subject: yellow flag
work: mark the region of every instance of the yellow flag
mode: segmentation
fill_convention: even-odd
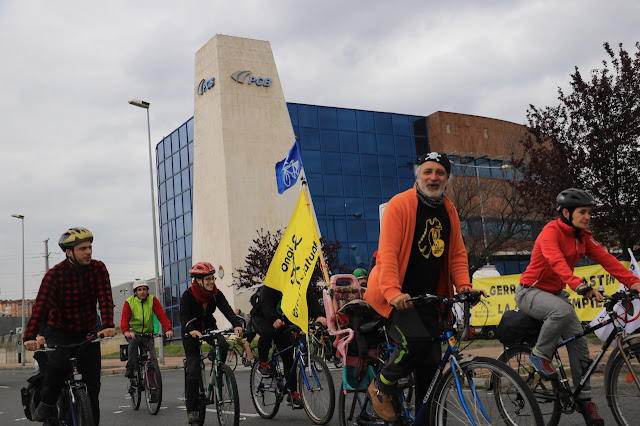
[[[308,333],[308,311],[306,293],[318,256],[320,243],[314,220],[304,194],[302,191],[286,230],[277,248],[264,281],[264,285],[282,292],[283,296],[281,306],[282,311],[288,319],[304,331]]]

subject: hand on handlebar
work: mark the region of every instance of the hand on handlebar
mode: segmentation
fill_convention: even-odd
[[[30,340],[24,342],[25,349],[30,351],[34,351],[40,348],[40,343],[36,340]]]
[[[202,338],[202,333],[200,331],[196,330],[193,330],[189,332],[189,335],[193,338]]]
[[[592,300],[594,297],[598,303],[599,302],[604,300],[604,298],[603,294],[599,292],[585,284],[582,284],[576,288],[576,293],[583,296],[585,298]]]
[[[115,328],[105,328],[97,333],[98,336],[106,338],[113,337],[116,335],[116,331]]]
[[[167,330],[165,333],[165,335],[167,339],[171,339],[172,338],[174,333],[173,332],[172,330]]]
[[[414,307],[413,302],[408,302],[406,301],[412,297],[409,294],[403,293],[393,298],[389,303],[390,305],[395,308],[401,310],[408,309]]]
[[[285,325],[285,322],[281,319],[276,319],[276,320],[273,324],[274,329],[278,329]]]
[[[234,332],[237,337],[237,338],[241,338],[243,334],[243,328],[241,327],[234,327]]]

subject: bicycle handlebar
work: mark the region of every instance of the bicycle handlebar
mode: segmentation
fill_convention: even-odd
[[[34,352],[49,352],[54,351],[60,348],[61,349],[65,348],[70,349],[78,349],[80,350],[92,343],[111,338],[112,337],[105,337],[94,335],[79,343],[69,344],[49,344],[45,343],[44,347],[35,350]]]
[[[197,339],[201,340],[207,337],[215,336],[225,334],[233,334],[235,331],[233,327],[225,329],[222,330],[216,329],[205,330],[200,334],[203,336]],[[185,332],[184,335],[186,337],[193,337],[188,333],[190,332]]]
[[[434,304],[438,303],[450,306],[456,303],[468,301],[473,304],[479,302],[483,294],[481,291],[467,291],[456,294],[454,297],[431,295],[432,294],[424,294],[410,298],[406,300],[408,302],[430,304]]]

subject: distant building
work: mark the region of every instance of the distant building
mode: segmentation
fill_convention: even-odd
[[[12,317],[22,317],[22,299],[19,300],[0,300],[0,312],[4,313],[5,316]],[[25,314],[26,318],[29,318],[33,310],[33,306],[35,303],[35,299],[25,300]]]

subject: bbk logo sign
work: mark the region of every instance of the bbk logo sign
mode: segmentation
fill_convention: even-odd
[[[215,83],[215,79],[216,78],[212,77],[211,78],[207,80],[203,79],[199,83],[197,91],[198,95],[203,95],[206,91],[211,89],[214,87]]]
[[[247,70],[239,71],[232,74],[231,78],[238,83],[244,84],[247,77],[249,77],[247,85],[250,85],[254,83],[257,86],[269,87],[271,84],[271,79],[269,78],[251,76],[252,72]]]

